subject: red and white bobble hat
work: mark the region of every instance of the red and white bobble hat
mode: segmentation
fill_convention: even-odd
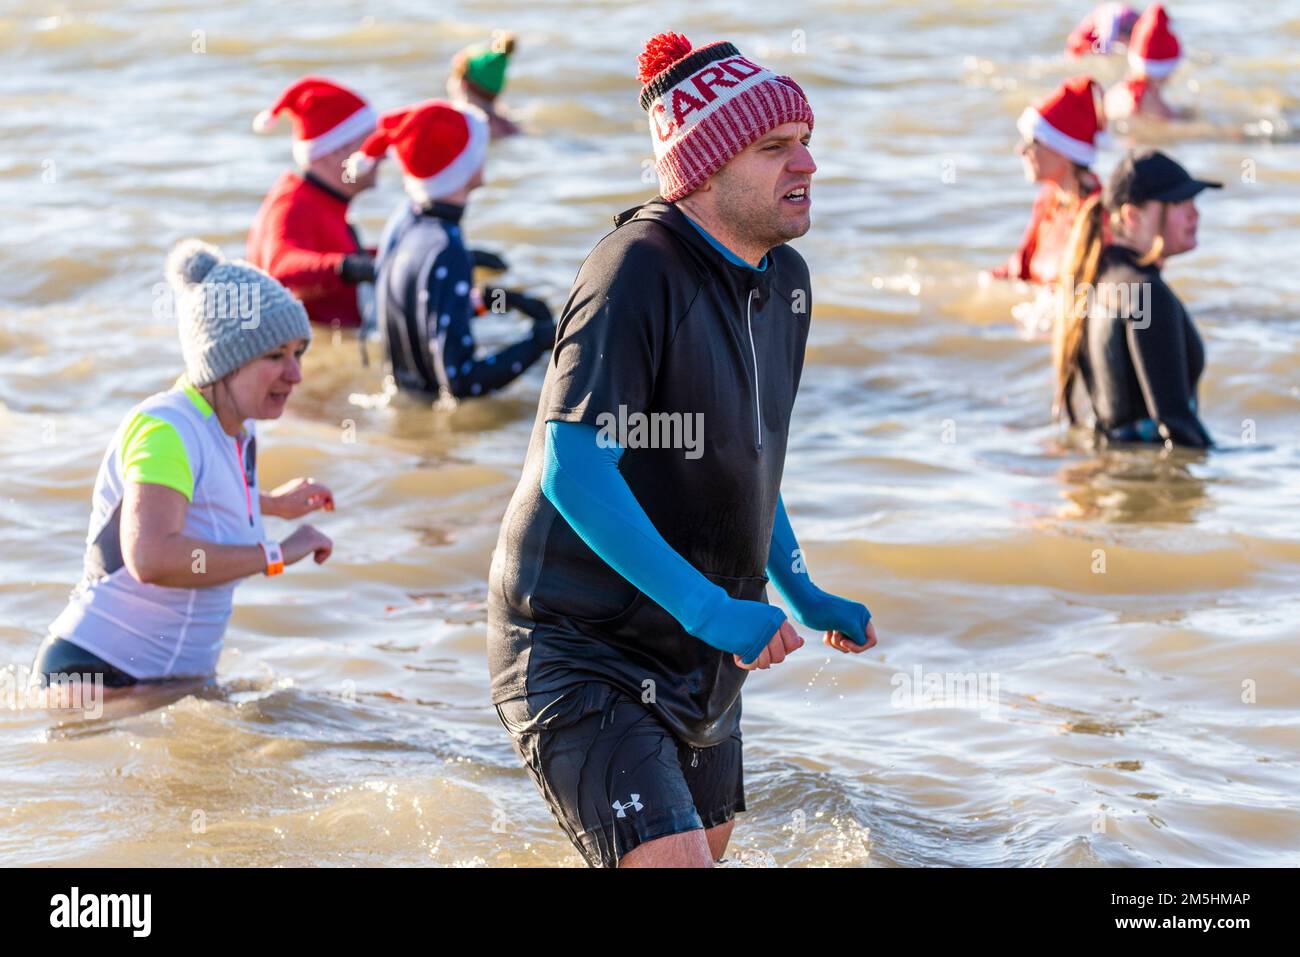
[[[1129,46],[1128,58],[1130,67],[1139,74],[1156,79],[1161,79],[1171,74],[1178,64],[1181,54],[1179,41],[1170,28],[1168,15],[1160,4],[1153,4],[1144,11],[1133,29]]]
[[[485,163],[489,138],[488,119],[482,111],[471,105],[456,105],[440,100],[430,100],[380,115],[377,129],[347,161],[347,167],[354,177],[366,173],[386,154],[395,160],[403,172],[406,191],[416,202],[425,203],[459,191]]]
[[[1105,127],[1105,116],[1101,105],[1103,90],[1097,82],[1087,75],[1079,75],[1066,81],[1048,97],[1023,112],[1017,123],[1017,128],[1026,141],[1036,141],[1060,153],[1079,165],[1090,167],[1096,160],[1096,139]]]
[[[729,42],[717,42],[694,49],[684,36],[666,32],[650,39],[640,57],[641,105],[647,112],[662,197],[671,202],[692,192],[736,155],[777,126],[790,122],[802,122],[813,128],[813,111],[801,87],[790,77],[777,74],[748,60]]]
[[[272,107],[259,113],[253,121],[254,131],[261,133],[273,128],[277,115],[286,110],[293,114],[294,128],[293,156],[303,166],[374,130],[378,117],[373,108],[356,93],[324,77],[307,75],[286,89]]]

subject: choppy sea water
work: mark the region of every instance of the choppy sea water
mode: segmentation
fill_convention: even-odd
[[[1295,250],[1300,249],[1300,83],[1293,63],[1300,22],[1296,5],[1183,3],[1171,8],[1187,52],[1169,99],[1198,106],[1198,119],[1175,130],[1115,131],[1098,166],[1107,173],[1131,135],[1164,146],[1195,173],[1229,183],[1201,202],[1201,245],[1165,270],[1201,327],[1210,360],[1200,396],[1208,427],[1226,448],[1209,456],[1087,452],[1064,441],[1049,417],[1047,346],[1023,338],[1010,313],[1029,291],[976,279],[1015,245],[1034,194],[1012,152],[1018,111],[1078,68],[1060,57],[1065,35],[1088,3],[860,3],[556,4],[393,4],[369,18],[342,1],[240,9],[185,2],[10,5],[0,19],[0,237],[0,662],[19,674],[79,575],[93,473],[114,426],[135,401],[170,384],[180,368],[174,329],[153,312],[164,253],[177,238],[199,234],[237,254],[259,199],[289,158],[285,137],[255,138],[249,122],[295,76],[317,71],[357,86],[382,109],[439,93],[453,51],[503,25],[521,36],[506,100],[532,134],[497,144],[465,225],[475,243],[506,252],[515,281],[560,303],[583,257],[618,212],[653,195],[642,173],[651,152],[632,76],[643,39],[671,27],[701,43],[720,37],[800,80],[816,108],[814,229],[796,244],[814,270],[814,321],[786,470],[785,497],[817,582],[870,605],[881,645],[863,656],[830,655],[816,642],[745,686],[747,801],[729,856],[740,865],[1214,865],[1300,862],[1297,802],[1300,516]],[[542,374],[537,368],[502,396],[442,413],[380,394],[378,370],[359,367],[355,341],[319,334],[288,415],[264,430],[263,486],[308,473],[334,488],[340,508],[317,522],[337,543],[329,564],[242,585],[216,683],[168,701],[126,701],[97,721],[60,725],[41,712],[0,712],[0,862],[96,864],[580,864],[519,765],[487,700],[483,603],[490,550],[522,460]],[[983,681],[983,707],[911,708],[903,693],[956,674]],[[362,232],[374,239],[400,188],[391,169],[354,207]],[[1088,61],[1103,80],[1119,76],[1120,62]]]

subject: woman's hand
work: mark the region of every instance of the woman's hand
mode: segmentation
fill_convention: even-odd
[[[263,496],[262,509],[264,514],[290,520],[299,518],[324,507],[325,511],[334,511],[334,500],[332,492],[325,486],[310,478],[298,478],[288,482]]]
[[[304,523],[289,536],[281,542],[281,550],[286,566],[294,564],[313,553],[316,564],[322,564],[331,556],[333,547],[331,539],[312,526]]]

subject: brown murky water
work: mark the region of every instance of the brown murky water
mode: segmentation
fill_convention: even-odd
[[[749,865],[1098,865],[1299,863],[1300,383],[1297,378],[1300,212],[1299,10],[1294,5],[1181,3],[1173,9],[1189,52],[1170,99],[1200,106],[1199,121],[1156,137],[1193,171],[1230,184],[1201,202],[1201,247],[1166,270],[1201,326],[1210,359],[1201,399],[1209,429],[1227,448],[1208,457],[1129,452],[1097,456],[1066,445],[1049,419],[1046,345],[1021,338],[1010,312],[1027,291],[976,279],[1015,244],[1033,196],[1012,153],[1017,112],[1072,71],[1058,52],[1085,3],[811,3],[795,14],[783,3],[486,5],[393,3],[371,20],[339,0],[250,11],[191,2],[86,3],[10,6],[0,20],[0,236],[0,662],[19,674],[78,576],[94,471],[115,424],[136,400],[169,384],[180,368],[174,330],[152,313],[164,252],[179,237],[198,233],[237,252],[260,197],[289,158],[287,139],[253,137],[248,124],[289,79],[310,70],[353,83],[383,108],[440,93],[443,66],[458,46],[504,24],[522,36],[508,99],[534,135],[498,145],[466,223],[475,242],[507,252],[518,281],[560,303],[582,257],[620,211],[653,193],[641,174],[650,149],[632,78],[643,38],[671,26],[702,42],[720,36],[801,80],[816,107],[814,230],[797,244],[814,269],[814,324],[787,468],[786,499],[819,584],[868,602],[881,636],[877,652],[831,660],[818,643],[746,685],[747,813],[736,831],[732,858]],[[331,563],[242,586],[216,685],[171,701],[126,702],[100,720],[57,727],[41,712],[0,712],[0,864],[579,864],[516,760],[487,700],[483,601],[490,551],[524,451],[541,377],[537,369],[503,396],[442,413],[381,396],[377,371],[358,367],[355,342],[324,335],[309,355],[306,384],[264,440],[263,484],[309,473],[335,488],[340,508],[319,523],[338,543]],[[983,680],[984,707],[912,708],[899,698],[913,681],[959,673]],[[399,193],[391,169],[355,210],[373,238]],[[1108,172],[1124,139],[1114,139],[1098,165]],[[1120,63],[1089,64],[1111,79]]]

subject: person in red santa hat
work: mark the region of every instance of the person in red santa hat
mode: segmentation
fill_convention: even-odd
[[[1168,15],[1161,5],[1154,4],[1146,9],[1133,28],[1128,54],[1129,72],[1124,81],[1111,89],[1106,95],[1105,104],[1107,115],[1114,119],[1122,119],[1137,115],[1167,120],[1185,118],[1186,113],[1169,105],[1163,98],[1162,88],[1181,60],[1181,49],[1178,39],[1170,28]]]
[[[293,115],[293,153],[296,167],[281,174],[260,206],[248,235],[246,259],[276,278],[302,301],[312,322],[335,327],[351,328],[361,326],[363,309],[357,298],[362,285],[374,282],[374,250],[364,247],[346,215],[351,198],[376,184],[376,169],[354,178],[345,174],[345,161],[375,128],[378,114],[360,95],[322,76],[306,76],[287,88],[272,107],[256,116],[253,128],[260,133],[269,130],[283,111]]]
[[[1125,4],[1117,2],[1106,2],[1097,6],[1076,26],[1067,39],[1066,55],[1074,59],[1092,54],[1107,55],[1129,42],[1132,29],[1139,16],[1137,12]]]
[[[553,346],[555,334],[553,318],[544,302],[512,290],[473,287],[474,253],[464,245],[460,224],[470,193],[482,184],[490,132],[486,115],[476,107],[431,100],[382,115],[377,129],[346,163],[357,179],[367,176],[381,158],[388,154],[401,169],[409,202],[397,211],[386,228],[377,265],[376,320],[385,337],[392,374],[398,387],[421,394],[456,399],[480,396],[507,386]],[[494,354],[479,359],[469,320],[475,313],[504,312],[514,309],[534,320],[529,335]]]
[[[1091,170],[1097,155],[1096,139],[1105,127],[1105,117],[1099,106],[1103,90],[1089,75],[1079,75],[1064,82],[1051,95],[1023,112],[1016,124],[1022,138],[1017,150],[1023,162],[1027,181],[1043,184],[1018,248],[1005,264],[993,270],[994,276],[1050,285],[1057,279],[1061,257],[1081,203],[1101,190],[1101,182]]]

